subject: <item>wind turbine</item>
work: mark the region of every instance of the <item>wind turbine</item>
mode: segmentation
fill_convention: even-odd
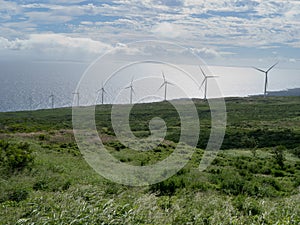
[[[51,106],[53,110],[54,107],[54,94],[52,94],[48,97],[51,98]]]
[[[268,75],[269,71],[275,67],[279,62],[278,62],[273,65],[267,70],[266,71],[258,68],[254,67],[253,68],[263,73],[265,73],[265,80],[264,93],[264,97],[266,97],[267,93],[268,79]]]
[[[164,101],[168,100],[167,99],[167,86],[170,85],[174,85],[174,84],[166,80],[165,76],[163,71],[162,70],[162,74],[164,82],[162,84],[158,90],[159,90],[164,86],[165,87],[164,94]]]
[[[33,109],[33,100],[31,96],[29,98],[29,103],[30,111],[34,110]]]
[[[200,88],[204,85],[205,86],[204,95],[204,100],[207,100],[207,93],[208,83],[208,79],[217,77],[219,76],[212,76],[212,75],[210,76],[206,75],[201,67],[199,66],[200,69],[204,78],[204,79],[199,88]]]
[[[133,100],[132,102],[133,98],[133,93],[135,93],[133,86],[133,82],[134,78],[132,76],[132,79],[130,85],[124,89],[130,89],[130,104],[132,104]]]
[[[77,106],[79,106],[79,92],[74,92],[71,94],[76,95],[77,95]]]
[[[104,94],[108,93],[106,92],[103,84],[102,82],[102,86],[101,89],[100,89],[96,92],[101,92],[101,103],[104,104]]]

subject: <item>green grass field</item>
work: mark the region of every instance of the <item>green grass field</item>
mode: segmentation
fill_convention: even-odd
[[[251,97],[247,98],[226,98],[227,115],[228,119],[225,138],[218,155],[207,169],[201,172],[198,169],[211,129],[211,118],[208,103],[194,99],[200,119],[200,135],[196,150],[188,164],[175,175],[160,183],[143,187],[132,187],[116,184],[100,176],[86,163],[76,145],[72,129],[72,109],[68,108],[27,112],[14,112],[0,113],[0,224],[296,224],[300,224],[300,97],[270,97],[265,99],[260,97]],[[140,166],[149,165],[168,157],[176,146],[180,135],[180,122],[178,114],[171,104],[164,102],[135,105],[131,111],[130,120],[131,129],[137,137],[147,137],[150,133],[148,125],[153,116],[163,118],[168,128],[165,140],[157,148],[138,152],[128,148],[118,141],[111,126],[110,105],[97,106],[95,117],[97,128],[105,145],[112,155],[124,163]],[[147,149],[147,143],[141,143],[141,148]]]

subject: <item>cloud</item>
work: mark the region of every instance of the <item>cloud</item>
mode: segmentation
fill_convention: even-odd
[[[73,37],[68,36],[61,34],[31,34],[28,39],[22,39],[9,40],[0,36],[0,49],[13,50],[33,54],[37,52],[39,56],[64,57],[68,57],[80,59],[82,57],[94,57],[103,53],[111,48],[111,46],[102,42],[93,40],[89,38]]]
[[[205,58],[211,58],[220,57],[221,55],[220,53],[215,50],[211,48],[199,48],[201,49],[195,48],[190,48],[190,51],[194,54],[202,58],[202,57]]]
[[[37,41],[33,34],[46,35],[50,39],[55,39],[48,33],[55,33],[64,37],[56,36],[54,43],[59,43],[60,39],[72,38],[70,42],[74,44],[76,38],[83,38],[78,43],[85,45],[84,39],[114,45],[119,42],[125,43],[148,39],[161,39],[183,43],[192,48],[198,53],[214,58],[234,52],[236,48],[248,48],[267,51],[268,46],[278,47],[278,55],[281,51],[280,45],[285,47],[281,50],[285,53],[287,48],[294,53],[293,48],[300,48],[300,2],[296,0],[283,1],[279,0],[165,0],[115,0],[111,1],[71,0],[47,0],[25,1],[21,4],[0,0],[0,19],[1,23],[0,36],[7,39],[8,43],[2,40],[2,46],[11,46],[6,49],[27,49],[29,45],[36,46]],[[65,52],[81,51],[91,55],[93,50],[87,50],[82,47],[67,47],[65,43],[61,48],[67,48]],[[210,46],[205,48],[202,46]]]
[[[22,12],[22,8],[17,4],[15,2],[7,1],[0,0],[0,20],[9,20],[13,17],[11,16],[18,14]]]
[[[171,23],[165,22],[163,22],[158,24],[153,27],[152,32],[156,35],[161,36],[159,37],[170,38],[175,38],[179,37],[182,33],[177,25]]]
[[[53,13],[49,12],[28,12],[24,14],[29,17],[29,21],[38,24],[49,24],[66,22],[73,20],[71,16],[59,15],[54,15]]]

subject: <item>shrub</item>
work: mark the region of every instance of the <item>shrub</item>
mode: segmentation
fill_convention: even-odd
[[[49,136],[48,136],[44,134],[39,134],[38,139],[40,141],[42,141],[49,140]]]
[[[33,189],[33,190],[37,190],[35,191],[40,190],[46,190],[48,189],[48,185],[46,181],[44,180],[41,180],[37,181],[35,184],[34,182]]]
[[[220,186],[223,192],[229,194],[237,195],[243,192],[244,183],[245,183],[244,179],[238,173],[234,171],[228,171],[224,170],[221,176],[221,182]]]
[[[21,170],[25,168],[25,167],[29,167],[33,162],[34,160],[34,156],[32,150],[27,142],[17,143],[12,143],[5,141],[0,141],[0,151],[1,149],[0,156],[0,164],[5,167],[9,169],[14,171],[17,170]]]
[[[243,143],[241,143],[244,148],[256,149],[258,145],[257,141],[256,140],[253,136],[249,137],[246,135],[242,137],[241,142]]]
[[[10,192],[8,196],[8,200],[18,202],[25,200],[26,200],[29,195],[29,191],[25,189],[21,188],[14,190]]]
[[[245,215],[259,215],[263,212],[262,208],[256,200],[252,198],[246,198],[246,196],[242,195],[238,195],[233,201],[233,205],[234,207]]]
[[[284,167],[284,162],[285,158],[284,155],[284,151],[287,149],[283,146],[276,146],[272,151],[273,157],[278,165],[282,168]]]
[[[272,173],[273,173],[275,177],[284,177],[284,175],[285,175],[283,171],[279,170],[273,170]]]
[[[291,150],[292,153],[299,158],[300,158],[300,146],[297,147]]]
[[[178,176],[174,176],[172,177],[159,183],[155,184],[150,187],[150,191],[158,193],[158,195],[166,195],[170,196],[174,195],[177,189],[181,189],[185,187],[186,185],[183,179],[184,178],[176,177]]]

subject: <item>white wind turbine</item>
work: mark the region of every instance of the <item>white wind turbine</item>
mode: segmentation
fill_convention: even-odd
[[[54,97],[55,97],[53,93],[48,97],[51,99],[51,108],[54,109]]]
[[[133,86],[134,77],[133,79],[133,76],[130,84],[130,85],[124,89],[130,89],[130,104],[132,104],[133,100],[133,93],[135,93]]]
[[[101,103],[103,106],[104,102],[104,94],[108,94],[107,93],[104,87],[104,86],[103,82],[102,85],[101,89],[98,90],[97,93],[100,92],[101,92]]]
[[[168,100],[167,99],[167,86],[170,85],[174,85],[174,84],[166,80],[165,76],[163,71],[162,70],[162,74],[164,82],[162,84],[158,90],[159,90],[164,86],[165,87],[164,94],[164,101]]]
[[[263,73],[265,73],[265,80],[264,93],[264,97],[266,97],[267,93],[268,79],[268,75],[269,71],[275,67],[279,62],[278,62],[273,65],[267,70],[266,71],[258,68],[254,67],[253,68]]]
[[[219,77],[217,76],[212,76],[212,75],[210,76],[206,75],[201,67],[199,66],[200,69],[204,78],[204,79],[199,88],[202,88],[203,84],[205,88],[204,93],[204,100],[207,100],[207,93],[208,83],[208,79],[213,78]]]
[[[77,95],[77,108],[79,106],[79,102],[80,96],[79,92],[74,92],[71,94],[76,95]]]

